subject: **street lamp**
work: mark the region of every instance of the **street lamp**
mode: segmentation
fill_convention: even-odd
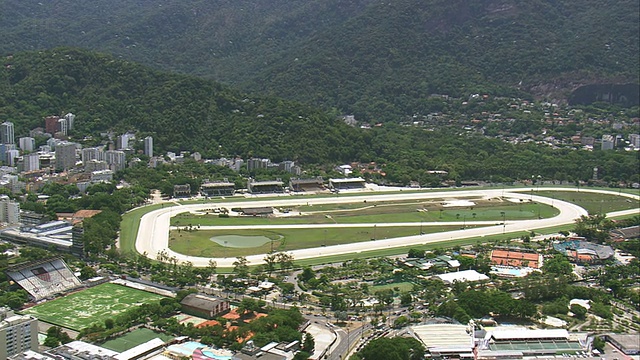
[[[506,231],[506,212],[502,211],[501,214],[503,218],[503,235]]]

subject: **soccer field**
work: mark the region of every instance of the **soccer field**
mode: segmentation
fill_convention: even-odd
[[[159,295],[110,283],[105,283],[40,305],[24,310],[23,313],[32,315],[43,321],[79,331],[94,323],[103,323],[105,319],[110,318],[114,319],[120,314],[130,308],[138,305],[158,300],[164,297]]]
[[[159,338],[164,341],[167,341],[173,339],[173,337],[162,333],[158,333],[145,328],[140,328],[133,331],[101,344],[102,347],[119,352],[123,352],[155,338]]]

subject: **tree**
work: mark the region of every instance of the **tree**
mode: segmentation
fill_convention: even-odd
[[[408,252],[408,257],[411,258],[423,258],[425,254],[425,252],[426,251],[422,250],[411,248]]]
[[[411,305],[413,300],[412,295],[408,292],[403,292],[400,297],[401,305],[406,306]]]
[[[80,274],[80,278],[83,280],[86,280],[97,276],[97,272],[91,267],[87,265],[85,265],[85,266],[81,268]]]
[[[584,319],[586,315],[588,310],[584,307],[578,304],[574,304],[570,306],[570,310],[574,315],[575,317],[580,319]]]
[[[108,329],[112,329],[114,326],[114,320],[110,318],[108,318],[104,320],[105,328]]]
[[[270,277],[272,273],[275,269],[275,266],[277,261],[276,254],[268,254],[264,256],[263,260],[265,263],[265,267],[268,272],[268,276]]]
[[[311,279],[315,278],[316,275],[314,271],[309,267],[305,267],[302,272],[299,276],[301,281],[306,282],[310,280]]]
[[[548,273],[553,274],[557,276],[564,275],[568,275],[572,273],[573,269],[572,265],[564,255],[560,254],[556,254],[551,258],[547,259],[544,263],[541,269],[542,269],[544,273]]]
[[[233,266],[234,266],[233,272],[240,278],[245,278],[248,274],[249,272],[248,261],[245,256],[240,256],[236,258],[237,260],[233,262]]]
[[[280,269],[284,271],[292,267],[293,267],[293,262],[294,258],[292,254],[281,252],[277,254],[276,255],[277,261],[280,267]]]
[[[315,347],[315,342],[314,338],[311,334],[307,333],[306,332],[302,345],[301,350],[312,354]]]
[[[375,360],[379,359],[392,360],[422,360],[424,356],[424,348],[420,342],[413,338],[396,337],[390,338],[382,337],[371,341],[358,353],[359,357],[364,360]]]

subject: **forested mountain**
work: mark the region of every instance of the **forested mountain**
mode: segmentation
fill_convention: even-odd
[[[607,1],[583,0],[481,0],[400,0],[389,2],[366,0],[276,0],[267,2],[251,0],[224,1],[64,0],[35,3],[16,0],[7,0],[0,4],[0,52],[47,48],[60,45],[71,45],[101,50],[157,67],[198,75],[237,85],[248,91],[274,94],[352,113],[362,120],[395,120],[406,115],[430,112],[426,99],[432,93],[466,96],[475,92],[488,92],[499,95],[528,94],[564,100],[578,85],[596,83],[638,83],[639,6],[637,0]]]
[[[352,161],[377,162],[387,175],[378,181],[407,184],[411,180],[417,180],[424,184],[438,184],[441,179],[427,172],[435,169],[448,171],[450,180],[491,180],[496,182],[530,178],[534,175],[557,180],[589,180],[594,167],[598,167],[601,178],[611,181],[618,179],[634,182],[640,181],[637,169],[639,152],[597,151],[593,152],[551,148],[545,145],[527,144],[514,145],[499,139],[490,139],[472,132],[461,132],[460,128],[429,129],[392,124],[366,129],[348,127],[334,114],[326,113],[306,105],[271,97],[251,97],[209,80],[173,73],[165,73],[123,60],[82,50],[60,48],[41,52],[24,52],[3,58],[3,67],[0,71],[0,120],[15,122],[17,137],[27,135],[27,130],[44,124],[43,117],[71,112],[77,115],[71,140],[78,141],[92,135],[95,142],[101,139],[100,132],[113,131],[120,133],[131,130],[141,135],[152,134],[157,151],[200,151],[206,157],[227,156],[266,157],[276,161],[293,159],[309,170],[315,165],[330,166]]]
[[[330,159],[342,161],[361,157],[355,152],[364,147],[357,146],[359,134],[336,117],[301,104],[274,98],[249,97],[212,81],[179,74],[163,73],[140,65],[85,51],[63,48],[40,52],[25,52],[4,58],[4,67],[0,73],[0,119],[16,123],[16,136],[26,136],[27,130],[44,125],[43,116],[63,114],[70,111],[77,115],[75,134],[80,137],[87,135],[98,137],[98,133],[109,130],[121,133],[130,130],[146,134],[152,134],[159,150],[181,150],[200,151],[206,155],[219,154],[269,157],[276,161],[287,159],[307,163],[325,163]]]

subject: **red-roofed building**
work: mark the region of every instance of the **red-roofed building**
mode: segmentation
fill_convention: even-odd
[[[534,252],[527,252],[510,249],[494,249],[491,254],[491,260],[493,264],[498,265],[520,267],[540,268],[542,262],[541,255]]]

